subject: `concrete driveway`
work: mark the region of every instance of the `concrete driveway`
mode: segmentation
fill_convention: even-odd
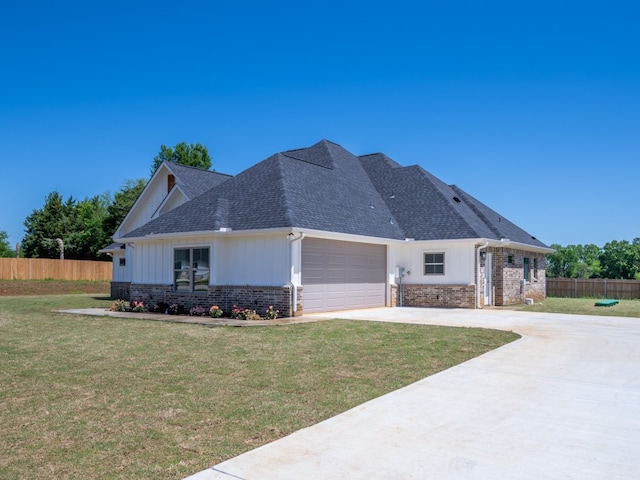
[[[334,313],[332,317],[425,324],[482,327],[512,330],[522,335],[522,339],[460,365],[368,402],[333,418],[231,459],[191,476],[188,480],[342,479],[640,479],[640,319],[531,313],[497,310],[386,308]]]

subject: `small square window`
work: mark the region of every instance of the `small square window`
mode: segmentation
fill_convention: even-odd
[[[509,264],[513,264],[513,255],[508,255],[507,258],[507,263]]]
[[[119,266],[122,267],[126,266],[126,259],[125,257],[121,257],[120,259],[119,257]]]
[[[424,253],[424,275],[444,275],[444,253]]]

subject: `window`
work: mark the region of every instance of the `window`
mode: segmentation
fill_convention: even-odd
[[[523,266],[524,280],[529,281],[530,281],[530,265],[529,260],[531,260],[527,257],[523,257]]]
[[[507,263],[509,264],[513,264],[513,255],[508,255],[507,258]]]
[[[424,253],[424,275],[444,275],[444,253]]]
[[[178,292],[205,292],[208,290],[209,278],[209,248],[191,248],[189,249],[178,249],[174,250],[174,289]]]
[[[534,276],[534,280],[538,280],[538,258],[534,258],[533,261]]]
[[[119,266],[122,267],[126,266],[126,259],[125,257],[121,257],[120,259],[119,257]]]

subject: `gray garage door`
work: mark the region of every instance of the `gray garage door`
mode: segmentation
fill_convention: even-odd
[[[349,242],[344,242],[311,238],[307,238],[302,241],[302,264],[303,308],[306,313],[385,306],[386,246]]]

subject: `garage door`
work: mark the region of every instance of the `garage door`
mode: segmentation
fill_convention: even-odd
[[[386,289],[386,246],[309,238],[302,240],[302,264],[303,308],[306,313],[384,306]]]

